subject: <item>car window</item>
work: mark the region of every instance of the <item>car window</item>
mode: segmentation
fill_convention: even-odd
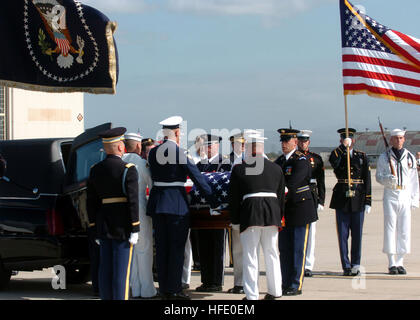
[[[90,170],[92,166],[101,161],[106,157],[106,153],[104,152],[103,147],[102,141],[103,140],[99,139],[84,145],[76,150],[76,165],[74,179],[75,177],[76,182],[80,182],[87,179],[89,176]]]

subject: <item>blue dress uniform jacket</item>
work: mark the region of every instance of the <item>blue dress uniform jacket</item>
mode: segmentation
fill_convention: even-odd
[[[212,192],[211,188],[207,183],[201,173],[183,149],[179,148],[177,144],[170,140],[165,140],[162,144],[157,147],[150,150],[148,162],[153,182],[162,182],[169,183],[176,182],[185,183],[188,176],[200,190],[210,204],[214,204],[214,200],[211,196]],[[147,215],[151,216],[159,213],[179,215],[187,215],[189,212],[189,208],[186,191],[184,186],[173,186],[163,187],[154,185],[150,193],[147,208]]]
[[[280,156],[275,162],[282,167],[288,191],[286,196],[285,211],[285,222],[286,226],[304,226],[317,220],[317,215],[312,194],[309,186],[311,178],[311,167],[304,154],[296,150],[287,161],[285,155]]]
[[[109,155],[103,160],[92,167],[87,184],[87,209],[89,217],[90,226],[96,228],[96,234],[99,239],[128,240],[130,236],[130,233],[139,232],[138,201],[138,174],[134,165],[125,163],[120,157],[113,155]],[[124,171],[126,175],[124,179]]]
[[[347,153],[347,149],[342,144],[330,154],[329,161],[331,164],[338,181],[338,182],[333,189],[333,193],[330,205],[330,208],[337,209],[348,212],[358,212],[363,211],[365,205],[371,205],[371,176],[368,158],[365,153],[353,149],[353,155],[350,159],[350,165],[351,177],[355,182],[352,187],[355,192],[355,196],[350,198],[345,196],[348,190]]]

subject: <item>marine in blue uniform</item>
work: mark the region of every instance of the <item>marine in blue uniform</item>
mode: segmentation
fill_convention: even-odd
[[[124,162],[121,158],[124,153],[124,138],[125,128],[119,127],[100,133],[107,157],[91,168],[90,174],[87,184],[87,207],[89,218],[89,224],[100,244],[99,279],[99,295],[102,300],[129,300],[129,284],[131,261],[133,249],[133,245],[137,242],[140,225],[138,214],[138,175],[135,166]]]
[[[338,181],[334,187],[330,205],[331,208],[336,210],[336,220],[341,262],[345,276],[353,276],[360,273],[362,235],[363,225],[365,214],[369,212],[371,207],[371,175],[368,158],[365,153],[353,149],[355,129],[349,127],[349,138],[346,138],[345,128],[337,130],[341,138],[340,143],[342,144],[330,154],[329,161],[331,164]],[[347,146],[349,144],[350,156],[351,191],[353,192],[353,196],[349,196],[348,172],[347,157]],[[351,258],[348,257],[348,240],[351,231]]]
[[[156,251],[156,260],[158,273],[159,291],[164,299],[189,299],[189,296],[182,291],[182,278],[185,246],[189,227],[189,208],[186,191],[184,185],[188,176],[200,190],[212,207],[216,207],[216,202],[213,198],[211,188],[186,152],[178,146],[180,139],[180,130],[179,126],[182,121],[182,117],[174,116],[159,123],[163,126],[164,140],[162,144],[150,150],[148,161],[152,176],[153,184],[147,207],[147,214],[152,217],[155,231]]]
[[[224,274],[224,260],[225,238],[225,229],[197,229],[201,277],[202,285],[196,288],[197,291],[202,292],[217,292],[222,290]],[[219,145],[222,138],[218,136],[209,134],[204,136],[203,143],[205,145],[207,157],[196,164],[198,168],[201,172],[221,172],[230,171],[231,167],[230,160],[219,154]]]
[[[302,294],[302,290],[304,275],[304,268],[310,224],[317,220],[317,215],[313,197],[309,184],[311,179],[311,166],[304,154],[296,150],[297,144],[297,134],[300,130],[290,129],[279,129],[283,153],[275,162],[282,167],[285,178],[287,190],[285,209],[285,225],[279,235],[279,244],[282,279],[282,283],[283,295],[289,296]]]

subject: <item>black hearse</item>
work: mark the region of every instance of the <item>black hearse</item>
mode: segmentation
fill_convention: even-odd
[[[0,287],[6,287],[13,271],[32,271],[59,265],[65,266],[67,282],[83,282],[88,280],[89,272],[89,261],[88,240],[86,231],[88,223],[86,208],[86,182],[91,166],[105,158],[101,140],[98,136],[99,132],[111,128],[111,124],[107,123],[87,130],[76,138],[61,138],[14,140],[0,141],[0,152],[7,161],[6,173],[0,180]]]

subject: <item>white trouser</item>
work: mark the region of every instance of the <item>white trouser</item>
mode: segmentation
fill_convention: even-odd
[[[316,222],[312,222],[310,226],[309,231],[307,247],[307,251],[305,263],[305,269],[311,270],[312,272],[315,260],[315,244],[316,226]]]
[[[185,246],[184,257],[184,261],[182,277],[182,284],[190,284],[191,276],[191,270],[193,262],[192,249],[190,238],[190,233],[191,229],[189,229],[189,230]]]
[[[136,297],[140,296],[146,298],[155,296],[157,292],[153,282],[153,248],[152,221],[151,217],[147,216],[143,213],[140,213],[140,232],[138,241],[134,248],[130,278],[130,284],[133,296]]]
[[[266,268],[266,277],[268,293],[276,297],[282,296],[282,290],[281,286],[282,282],[282,278],[280,268],[280,262],[278,244],[278,227],[274,226],[270,226],[268,227],[250,227],[243,231],[240,235],[243,251],[243,278],[244,290],[248,300],[258,300],[259,296],[258,284],[259,270],[258,248],[260,243],[263,251]]]
[[[400,193],[398,197],[393,190],[385,189],[383,205],[384,213],[384,240],[383,253],[390,254],[402,255],[410,253],[411,247],[411,202],[409,197],[402,197]]]
[[[396,267],[403,266],[403,254],[399,255],[395,254],[387,254],[389,262],[389,268],[394,267],[392,266]]]
[[[234,286],[243,286],[243,252],[240,235],[240,231],[232,229],[232,250],[234,274]]]

